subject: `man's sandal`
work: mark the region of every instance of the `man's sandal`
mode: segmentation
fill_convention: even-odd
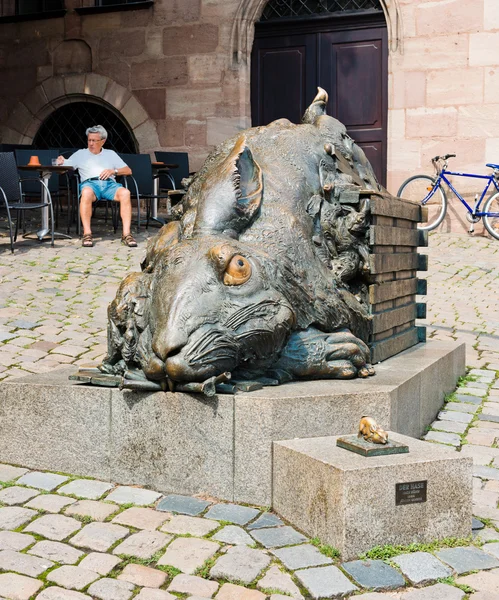
[[[85,247],[93,247],[94,244],[92,234],[84,234],[82,237],[82,246]]]
[[[122,236],[121,240],[122,244],[123,244],[129,247],[137,247],[137,243],[133,236],[130,234],[125,235],[127,236]]]

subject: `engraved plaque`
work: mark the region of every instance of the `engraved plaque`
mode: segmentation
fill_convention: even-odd
[[[415,482],[399,483],[396,484],[396,506],[409,504],[426,502],[427,498],[427,480]]]

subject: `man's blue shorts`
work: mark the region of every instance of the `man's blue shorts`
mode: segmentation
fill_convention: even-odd
[[[90,187],[94,193],[97,200],[114,200],[117,191],[122,185],[117,183],[113,180],[109,179],[110,180],[86,180],[80,184],[80,195],[84,187]]]

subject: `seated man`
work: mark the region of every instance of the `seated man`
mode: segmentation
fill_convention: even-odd
[[[63,156],[58,156],[58,164],[65,164],[78,169],[81,178],[80,191],[80,214],[83,227],[82,246],[87,247],[93,247],[93,241],[90,223],[92,212],[92,204],[97,200],[117,200],[120,204],[120,213],[123,225],[122,243],[130,247],[137,247],[137,242],[131,234],[131,219],[132,213],[130,192],[115,180],[116,175],[131,175],[132,171],[120,157],[112,150],[103,149],[103,146],[107,138],[107,132],[100,124],[86,129],[88,149],[79,150],[66,160]]]

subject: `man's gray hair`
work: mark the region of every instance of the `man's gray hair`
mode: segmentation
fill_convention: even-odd
[[[103,126],[99,125],[89,127],[86,131],[87,138],[89,134],[98,133],[101,137],[101,139],[106,140],[108,136],[108,134],[106,130]]]

